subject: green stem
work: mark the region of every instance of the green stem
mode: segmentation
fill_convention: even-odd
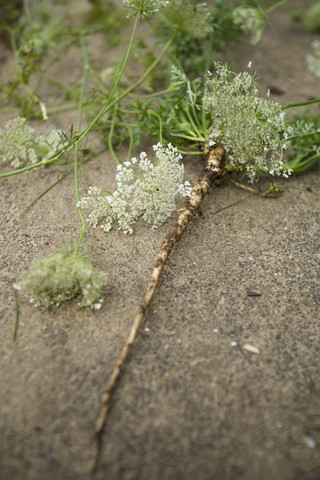
[[[171,133],[172,136],[181,138],[192,141],[198,143],[202,143],[206,140],[202,137],[200,138],[192,136],[187,135],[183,135]]]
[[[199,156],[203,156],[203,152],[199,151],[186,151],[179,149],[178,148],[178,152],[184,155],[190,155],[195,156],[195,155]]]
[[[190,111],[189,110],[189,109],[186,110],[187,116],[191,125],[193,126],[192,131],[194,132],[200,137],[204,132],[202,127],[198,120],[198,119],[194,110],[194,109],[193,105],[192,108],[193,118]],[[196,125],[195,121],[197,122],[198,126]],[[200,127],[200,131],[199,129],[198,127]]]
[[[295,135],[288,136],[285,140],[285,141],[290,140],[294,140],[292,139],[303,137],[315,135],[319,135],[320,131],[319,130],[316,130],[312,131],[304,133],[299,133]]]
[[[45,75],[54,63],[74,44],[75,40],[73,38],[69,43],[59,50],[57,54],[53,56],[53,57],[48,63],[42,70],[39,76],[35,90],[35,92],[38,92],[42,83],[43,79]]]
[[[108,146],[112,156],[114,159],[117,165],[120,165],[120,162],[113,148],[112,141],[115,123],[116,116],[118,108],[118,107],[117,103],[114,107],[112,117],[111,124],[108,136]]]
[[[160,91],[154,93],[146,94],[138,94],[130,93],[130,97],[131,96],[139,98],[151,98],[164,95],[165,94],[172,92],[172,90],[173,89],[169,88],[168,89]]]
[[[289,108],[301,106],[308,105],[315,103],[319,103],[320,102],[320,98],[317,98],[315,99],[303,102],[293,103],[282,106],[282,110]]]
[[[73,103],[73,104],[58,106],[59,107],[54,107],[50,108],[47,110],[48,114],[60,112],[68,110],[71,110],[77,108],[78,104],[77,103]]]
[[[23,8],[24,6],[24,11],[27,21],[28,24],[32,24],[30,23],[32,22],[31,15],[29,7],[29,2],[28,0],[24,0],[23,5],[24,3]]]
[[[89,64],[87,51],[84,37],[82,34],[80,37],[80,44],[83,58],[84,66],[84,70],[82,83],[79,100],[77,127],[79,131],[81,128],[82,114],[84,97],[87,81],[89,68]],[[77,208],[81,222],[82,228],[80,236],[75,249],[74,254],[77,255],[84,238],[86,227],[85,221],[81,207],[79,206],[80,198],[79,192],[78,169],[78,163],[79,143],[75,147],[74,165],[75,185],[75,191],[77,203]]]
[[[18,300],[16,290],[14,287],[13,283],[10,279],[6,277],[6,279],[10,285],[12,289],[14,298],[15,306],[15,322],[13,332],[11,338],[11,342],[13,342],[15,340],[17,332],[19,321],[19,311]]]
[[[153,63],[149,67],[140,78],[134,84],[129,87],[110,103],[111,94],[104,107],[91,123],[78,135],[76,139],[70,142],[69,146],[64,149],[61,153],[59,153],[50,159],[45,162],[39,162],[30,166],[29,166],[2,174],[0,174],[0,178],[3,178],[15,175],[40,167],[44,165],[48,165],[55,162],[65,154],[72,150],[74,146],[80,143],[82,139],[86,136],[93,127],[105,112],[111,108],[118,102],[136,88],[142,83],[161,60],[169,48],[173,40],[173,36],[165,45],[159,55]]]
[[[303,172],[308,169],[318,161],[320,157],[319,156],[317,153],[316,155],[314,155],[301,162],[301,160],[298,165],[295,165],[291,166],[289,162],[288,167],[291,168],[295,173],[299,173]]]
[[[159,123],[159,140],[162,145],[163,142],[163,124],[162,120],[160,116],[154,112],[149,112],[153,115],[158,119]]]
[[[126,121],[125,123],[126,127],[129,133],[129,145],[128,150],[127,161],[130,161],[133,147],[134,139],[132,129],[128,123]]]
[[[289,1],[290,0],[281,0],[264,11],[265,14],[268,14],[275,9],[283,5]]]
[[[52,184],[35,198],[33,199],[31,203],[27,205],[21,213],[20,212],[19,218],[22,218],[38,200],[41,198],[53,188],[57,185],[73,171],[71,170],[70,170],[61,176],[59,176],[58,180]]]

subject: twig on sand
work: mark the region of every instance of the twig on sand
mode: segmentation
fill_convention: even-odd
[[[205,145],[204,151],[205,165],[198,179],[192,189],[190,197],[180,211],[180,213],[173,227],[164,240],[156,261],[153,270],[147,289],[142,297],[138,308],[134,315],[133,322],[130,333],[118,359],[114,369],[106,384],[103,394],[101,407],[95,430],[95,452],[91,471],[94,473],[97,469],[101,447],[102,435],[105,425],[113,392],[119,378],[121,374],[121,370],[129,354],[131,348],[134,342],[138,331],[147,310],[150,305],[160,278],[161,273],[174,246],[180,239],[185,230],[202,203],[210,188],[216,180],[224,176],[226,172],[223,166],[223,161],[225,152],[223,147],[220,143],[213,146]]]

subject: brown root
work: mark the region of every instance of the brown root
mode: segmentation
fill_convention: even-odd
[[[107,382],[103,393],[101,407],[95,430],[95,453],[92,468],[92,474],[96,471],[98,463],[101,446],[101,439],[109,409],[111,397],[117,382],[121,374],[121,370],[127,358],[147,309],[150,305],[160,278],[161,273],[168,258],[174,246],[180,239],[194,215],[202,203],[209,189],[217,179],[222,177],[226,172],[222,166],[225,152],[223,146],[219,144],[212,147],[206,144],[204,151],[205,165],[198,179],[192,189],[191,194],[184,207],[180,209],[180,213],[173,227],[164,240],[156,261],[154,267],[148,286],[141,300],[138,308],[134,315],[132,327],[124,347],[120,354],[115,367],[110,377]]]

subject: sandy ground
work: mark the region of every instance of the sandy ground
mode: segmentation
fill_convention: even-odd
[[[251,196],[224,180],[214,187],[201,208],[202,215],[194,219],[165,267],[157,292],[115,393],[103,441],[100,464],[96,476],[97,480],[270,480],[315,480],[320,478],[319,265],[320,255],[319,220],[320,166],[301,176],[281,181],[284,191],[277,200]],[[49,254],[60,239],[80,230],[75,204],[72,174],[45,196],[21,220],[18,215],[34,197],[57,179],[58,168],[54,166],[31,173],[1,180],[1,276],[0,281],[1,353],[0,480],[89,480],[88,470],[93,451],[92,437],[102,391],[130,328],[133,313],[149,277],[158,248],[169,227],[169,222],[156,231],[141,224],[132,237],[113,231],[108,234],[89,228],[87,238],[96,252],[95,264],[109,274],[109,287],[102,311],[78,310],[72,306],[48,313],[35,309],[24,298],[19,298],[20,322],[16,342],[10,343],[14,320],[14,298],[5,276],[16,280],[34,258]],[[319,96],[319,81],[306,72],[305,59],[312,37],[284,11],[276,11],[261,44],[254,48],[245,44],[232,49],[239,69],[251,60],[259,75],[262,87],[275,86],[285,91],[278,99],[284,104]],[[111,156],[105,154],[85,169],[89,183],[113,185],[115,166]],[[186,158],[186,177],[193,181],[201,167],[201,159]],[[68,59],[68,72],[75,77],[81,73],[81,64]],[[60,116],[59,125],[65,127],[76,117]],[[291,1],[293,7],[302,10],[312,2]],[[247,343],[260,349],[260,356],[242,348]],[[240,200],[241,202],[219,213],[214,212]],[[261,296],[249,296],[254,291]],[[2,116],[1,125],[8,117]]]

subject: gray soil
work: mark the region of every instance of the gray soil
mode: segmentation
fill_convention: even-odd
[[[279,198],[269,199],[251,195],[224,180],[214,187],[168,261],[151,307],[148,312],[114,395],[104,435],[97,480],[120,480],[315,480],[320,478],[320,358],[319,225],[320,165],[303,175],[278,182],[285,189]],[[108,234],[88,227],[87,238],[96,253],[94,264],[109,274],[109,284],[103,308],[99,311],[79,310],[72,305],[48,313],[32,307],[25,298],[19,297],[20,321],[16,342],[10,342],[14,321],[14,299],[7,278],[17,279],[35,257],[48,255],[60,239],[80,230],[76,209],[72,174],[48,193],[21,220],[18,215],[36,196],[57,179],[58,166],[1,180],[1,276],[0,280],[1,352],[0,478],[4,480],[82,480],[91,478],[88,472],[93,452],[93,434],[103,389],[129,331],[133,314],[146,285],[160,244],[174,219],[154,231],[142,223],[131,237],[114,230]],[[284,91],[277,99],[284,104],[319,96],[319,81],[306,71],[305,57],[313,37],[284,10],[274,12],[262,42],[254,48],[246,43],[231,49],[239,71],[252,61],[263,89],[273,86]],[[113,188],[115,164],[108,153],[85,168],[89,183]],[[82,67],[80,59],[68,57],[58,71],[72,79],[81,77]],[[201,168],[201,159],[185,158],[186,178],[194,180]],[[57,117],[57,124],[64,129],[77,118],[74,113]],[[291,0],[290,7],[302,11],[311,3]],[[12,63],[9,52],[1,51],[2,62]],[[260,355],[244,349],[245,344],[258,347]],[[60,100],[53,97],[47,100],[51,107]],[[2,127],[9,116],[3,114],[0,118]]]

